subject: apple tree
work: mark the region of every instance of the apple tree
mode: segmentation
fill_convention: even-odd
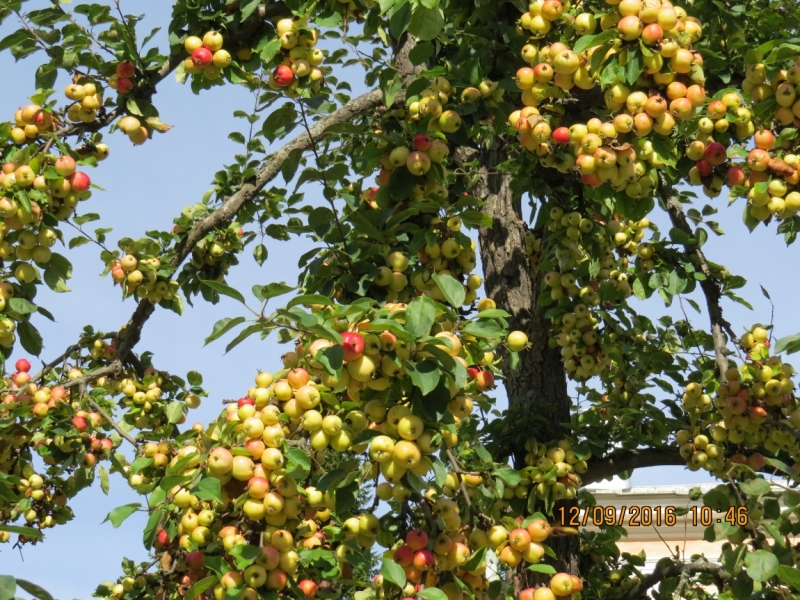
[[[0,354],[28,353],[3,376],[0,406],[0,540],[19,547],[46,542],[46,531],[75,517],[68,502],[95,481],[118,477],[147,497],[147,505],[122,505],[107,516],[115,526],[139,509],[150,514],[142,538],[153,559],[140,565],[128,560],[95,593],[105,600],[334,599],[351,592],[357,600],[387,599],[800,598],[797,535],[800,417],[792,369],[778,354],[800,350],[800,340],[766,321],[737,332],[723,315],[723,302],[742,302],[743,278],[714,262],[703,252],[724,192],[742,210],[743,236],[782,235],[790,246],[800,227],[800,98],[799,5],[777,0],[692,0],[683,7],[666,0],[545,0],[498,2],[447,0],[176,0],[173,5],[167,46],[158,48],[122,2],[33,5],[25,0],[2,0],[0,22],[16,24],[0,50],[36,64],[32,94],[0,128]],[[93,236],[80,227],[95,220],[92,180],[118,144],[150,145],[173,133],[158,111],[158,88],[189,84],[200,102],[214,86],[243,86],[256,100],[248,111],[232,105],[246,132],[230,134],[242,150],[213,176],[213,191],[166,222],[107,246],[102,228]],[[621,553],[616,543],[625,533],[612,516],[593,534],[557,516],[597,504],[583,485],[659,464],[706,470],[720,482],[702,501],[725,518],[707,527],[706,540],[725,540],[719,564],[700,556],[665,557],[651,574],[642,572],[645,556]],[[217,303],[222,295],[241,301],[242,311],[209,324],[208,341],[233,347],[251,335],[287,346],[281,364],[265,365],[248,389],[232,390],[214,423],[181,427],[205,394],[201,373],[172,376],[138,342],[154,311],[181,312],[194,302]],[[94,241],[130,312],[113,333],[88,326],[72,346],[32,367],[44,344],[36,323],[54,316],[36,300],[40,286],[66,292],[70,248]],[[297,237],[309,240],[296,287],[274,282],[241,292],[226,281],[229,270]],[[705,300],[703,324],[643,315],[697,290]],[[12,598],[17,586],[44,600],[47,592],[10,574],[0,577],[0,600]],[[341,69],[358,67],[368,92],[355,96]],[[508,410],[495,407],[498,385],[505,388]],[[669,526],[685,515],[666,510],[659,518]],[[83,232],[63,245],[67,224]],[[268,300],[282,296],[283,307],[267,310]],[[73,83],[53,90],[59,73]]]

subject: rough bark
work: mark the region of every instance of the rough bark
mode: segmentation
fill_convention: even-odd
[[[511,314],[509,329],[526,332],[531,346],[521,353],[519,364],[513,372],[507,363],[505,384],[510,410],[513,415],[513,430],[518,432],[512,448],[518,467],[525,453],[524,442],[534,435],[540,443],[558,439],[565,433],[562,425],[570,421],[570,401],[565,374],[559,351],[549,346],[551,323],[545,316],[546,308],[538,306],[537,299],[544,284],[542,273],[530,273],[530,262],[525,250],[526,225],[522,214],[521,199],[511,188],[512,174],[496,169],[506,158],[503,147],[497,144],[491,149],[471,154],[467,149],[459,149],[457,160],[466,162],[478,157],[481,180],[472,192],[474,196],[486,202],[483,212],[492,218],[492,226],[480,228],[479,237],[486,295]],[[559,571],[579,574],[578,536],[555,537],[548,541],[559,558],[555,566]],[[529,587],[531,573],[525,570],[516,580],[516,587]]]

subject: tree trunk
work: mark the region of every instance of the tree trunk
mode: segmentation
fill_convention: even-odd
[[[522,352],[516,370],[511,370],[506,355],[504,361],[505,383],[509,405],[508,429],[512,432],[509,447],[518,467],[522,466],[525,453],[524,443],[533,436],[541,443],[560,439],[564,433],[562,425],[570,422],[570,403],[565,372],[559,350],[549,346],[551,322],[544,316],[548,309],[538,306],[537,299],[544,285],[542,273],[530,270],[530,262],[525,250],[525,235],[527,228],[522,216],[521,199],[511,188],[512,173],[497,170],[497,166],[507,159],[501,145],[496,145],[479,155],[481,180],[473,191],[474,196],[486,202],[482,210],[492,218],[492,226],[479,229],[479,237],[486,295],[512,315],[509,319],[509,330],[521,330],[528,336],[530,347]],[[552,537],[548,542],[558,556],[556,569],[579,575],[578,536]],[[526,575],[534,575],[529,571],[524,571],[517,581],[519,587],[529,587]]]

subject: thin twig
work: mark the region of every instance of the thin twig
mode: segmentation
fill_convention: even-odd
[[[333,216],[335,222],[341,238],[342,248],[344,255],[352,272],[353,266],[350,257],[345,250],[346,246],[346,238],[333,198],[335,194],[335,190],[330,185],[323,170],[320,171],[324,187],[328,194],[323,193],[323,195],[330,205]],[[315,158],[317,166],[322,169],[320,156],[317,147],[317,141],[313,136],[310,129],[303,101],[297,100],[301,110],[301,115],[304,127],[311,143],[310,146]]]
[[[138,447],[138,442],[120,427],[113,419],[95,400],[90,397],[86,398],[88,404],[108,422],[121,436],[135,447]]]

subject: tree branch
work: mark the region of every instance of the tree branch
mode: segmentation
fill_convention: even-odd
[[[672,465],[685,465],[685,461],[677,449],[667,448],[650,448],[641,450],[632,450],[614,453],[602,459],[589,461],[589,471],[581,477],[584,485],[598,482],[623,472],[639,468]]]
[[[645,592],[665,579],[681,575],[683,581],[684,574],[692,575],[699,574],[711,574],[720,592],[722,591],[724,583],[730,576],[720,565],[707,562],[703,559],[699,559],[696,563],[671,564],[663,568],[657,568],[650,574],[643,578],[640,582],[629,589],[627,593],[621,596],[619,600],[634,600],[645,597]]]
[[[694,254],[698,260],[700,269],[705,279],[699,283],[705,296],[711,327],[711,331],[715,352],[715,359],[721,381],[725,380],[725,373],[728,368],[728,356],[727,342],[723,329],[730,333],[732,326],[722,317],[722,310],[720,302],[722,294],[721,287],[716,275],[712,270],[703,252],[696,242],[684,244],[686,251]],[[660,177],[659,196],[670,217],[673,226],[682,231],[691,239],[695,239],[695,232],[689,225],[677,192],[661,173]]]

